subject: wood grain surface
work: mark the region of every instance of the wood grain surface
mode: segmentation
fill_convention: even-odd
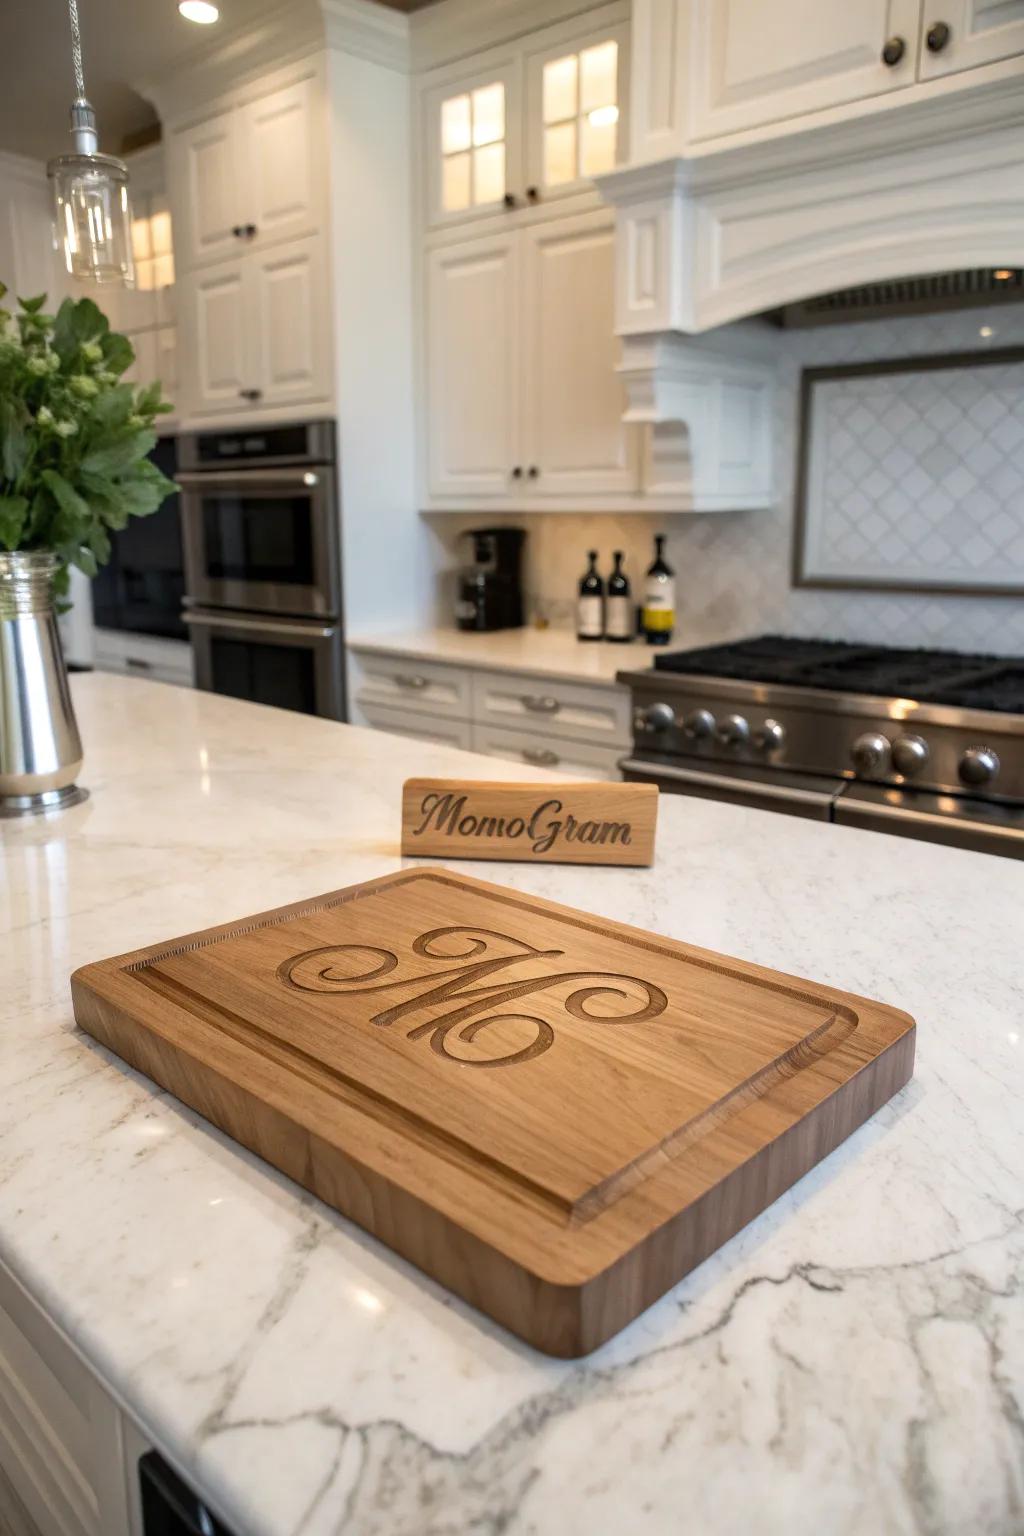
[[[196,1110],[479,1308],[544,1351],[567,1356],[585,1353],[617,1331],[810,1169],[908,1080],[913,1069],[914,1021],[897,1010],[444,870],[417,868],[81,969],[71,979],[78,1024]]]
[[[401,851],[406,855],[468,859],[648,866],[653,862],[658,799],[658,787],[646,784],[622,784],[590,781],[560,785],[417,778],[406,780],[403,791]]]

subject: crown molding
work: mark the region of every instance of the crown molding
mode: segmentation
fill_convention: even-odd
[[[171,62],[157,75],[132,82],[133,88],[154,105],[163,124],[176,124],[232,91],[240,91],[263,75],[279,69],[325,46],[324,22],[316,0],[270,0],[258,13],[248,15],[244,23],[219,31],[216,39],[205,40]]]
[[[568,19],[595,11],[594,0],[444,0],[444,3],[415,11],[409,16],[411,43],[412,67],[417,72],[431,69],[502,44]]]
[[[348,53],[402,73],[409,73],[411,62],[410,17],[370,0],[319,0],[327,46],[331,49]]]

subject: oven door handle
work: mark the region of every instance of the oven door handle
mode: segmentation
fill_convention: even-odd
[[[261,484],[278,487],[291,485],[300,490],[310,490],[322,485],[325,471],[321,468],[315,469],[307,467],[264,468],[255,465],[246,469],[229,469],[202,471],[178,471],[173,477],[177,485],[184,489],[202,489],[233,484],[247,490],[258,489]]]
[[[695,786],[734,792],[738,790],[755,793],[760,796],[782,802],[811,804],[822,807],[831,804],[836,792],[811,790],[795,786],[770,783],[699,770],[681,768],[631,757],[621,759],[618,765],[621,771],[643,774],[652,779],[667,779]]]
[[[307,622],[289,622],[276,619],[260,619],[246,618],[227,613],[219,614],[186,610],[181,615],[183,622],[190,626],[216,628],[270,634],[316,638],[329,638],[337,633],[337,626],[312,624]]]

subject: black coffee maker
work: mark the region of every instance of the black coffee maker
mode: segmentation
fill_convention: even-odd
[[[470,542],[467,557],[459,572],[455,615],[458,629],[470,631],[491,631],[522,626],[524,622],[522,585],[522,555],[526,532],[515,528],[489,528],[466,533],[462,537]]]

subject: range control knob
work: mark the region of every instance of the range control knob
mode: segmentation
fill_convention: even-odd
[[[745,717],[737,714],[730,714],[721,721],[718,730],[718,737],[723,744],[733,746],[741,746],[749,742],[751,733],[749,724]]]
[[[988,746],[973,746],[966,749],[961,758],[959,765],[959,775],[962,782],[972,788],[984,787],[995,779],[999,771],[1000,761],[996,752]]]
[[[671,707],[663,702],[657,702],[648,707],[643,716],[645,727],[650,730],[661,731],[672,729],[675,725],[675,714]]]
[[[785,740],[785,729],[780,722],[772,718],[766,718],[763,723],[755,738],[757,746],[768,752],[776,751],[781,748]]]
[[[892,744],[891,752],[893,765],[897,772],[905,777],[911,777],[924,767],[929,757],[929,749],[924,739],[917,735],[910,734],[897,737]]]
[[[851,750],[852,760],[857,773],[867,776],[875,776],[883,773],[888,762],[890,749],[889,740],[879,732],[867,732],[857,738]]]
[[[715,717],[707,709],[699,708],[688,713],[683,720],[683,728],[686,735],[698,740],[708,738],[715,732],[716,726]]]

